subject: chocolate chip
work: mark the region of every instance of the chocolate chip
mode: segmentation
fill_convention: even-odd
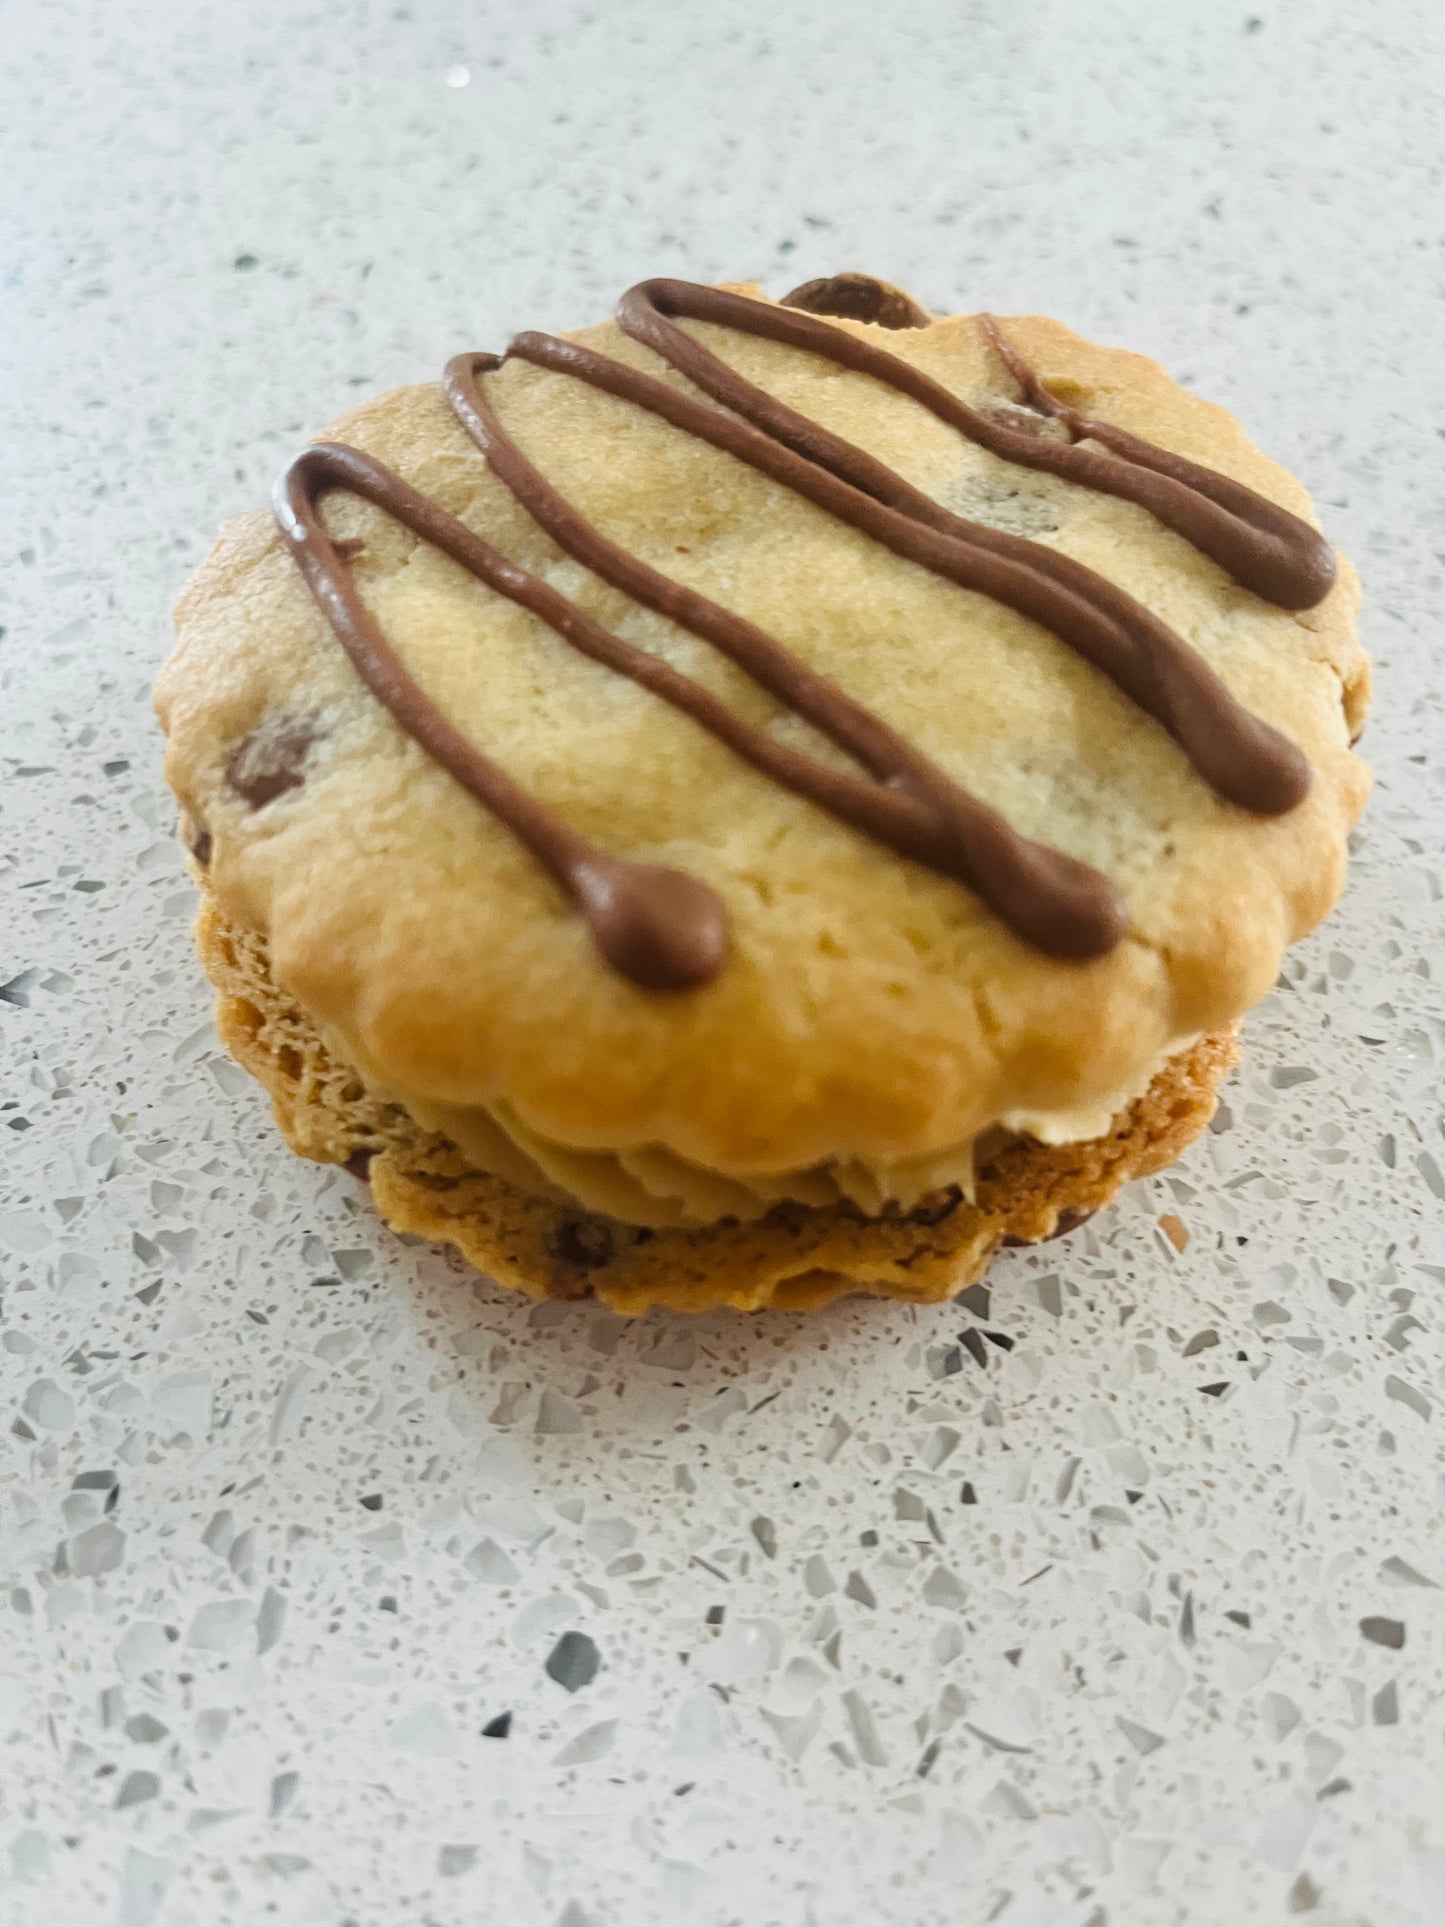
[[[363,538],[336,538],[332,545],[337,556],[342,560],[351,561],[365,552],[367,544]]]
[[[1095,1215],[1093,1210],[1070,1209],[1060,1212],[1053,1230],[1040,1239],[1025,1239],[1007,1234],[1001,1242],[1007,1248],[1017,1248],[1043,1242],[1050,1242],[1068,1235]]]
[[[934,1225],[948,1218],[961,1204],[963,1196],[960,1186],[952,1185],[945,1188],[926,1193],[907,1214],[907,1222],[922,1225]]]
[[[213,851],[213,841],[211,833],[198,820],[183,815],[181,832],[183,841],[198,866],[204,869],[209,866]]]
[[[345,1161],[344,1168],[351,1174],[363,1182],[368,1182],[370,1167],[377,1153],[373,1148],[360,1148],[352,1153]]]
[[[583,1269],[592,1269],[607,1265],[614,1257],[615,1241],[611,1229],[598,1219],[569,1219],[564,1222],[549,1239],[549,1248],[553,1256],[564,1263]]]
[[[820,315],[841,317],[897,330],[929,326],[930,314],[903,291],[864,273],[847,272],[806,282],[784,296],[781,304]]]
[[[263,723],[238,744],[227,759],[225,773],[229,784],[253,810],[258,811],[283,794],[303,784],[306,760],[319,732],[312,718],[280,717]]]
[[[592,1299],[595,1295],[592,1285],[588,1276],[571,1267],[554,1273],[546,1284],[546,1296],[549,1301],[563,1303],[578,1303]]]

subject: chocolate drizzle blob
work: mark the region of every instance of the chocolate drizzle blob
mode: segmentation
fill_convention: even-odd
[[[755,768],[904,856],[967,885],[1018,937],[1054,957],[1081,959],[1108,953],[1127,930],[1128,908],[1110,879],[1020,834],[867,709],[757,626],[648,566],[580,515],[510,439],[486,396],[486,377],[508,358],[525,360],[638,405],[784,484],[906,559],[1031,617],[1096,666],[1173,737],[1203,779],[1223,798],[1260,815],[1287,812],[1308,793],[1310,766],[1295,745],[1243,708],[1197,653],[1121,589],[1055,550],[957,517],[882,463],[749,383],[678,322],[696,320],[783,342],[888,384],[994,455],[1133,501],[1208,556],[1244,587],[1283,608],[1311,607],[1333,583],[1332,553],[1312,527],[1239,484],[1080,413],[1050,393],[989,317],[981,325],[1033,411],[1059,421],[1069,439],[1060,441],[978,412],[913,365],[821,317],[831,312],[893,330],[927,325],[928,316],[899,291],[853,274],[804,285],[781,306],[679,280],[651,280],[631,289],[618,308],[619,325],[720,405],[714,408],[647,373],[550,334],[522,333],[502,356],[473,352],[454,357],[444,375],[450,405],[500,480],[557,545],[610,585],[709,642],[857,762],[860,775],[835,769],[748,724],[702,685],[608,630],[370,456],[341,444],[319,443],[299,454],[276,484],[275,511],[298,567],[365,685],[412,737],[526,846],[569,896],[605,959],[645,990],[684,990],[713,978],[727,954],[727,919],[717,895],[695,878],[599,851],[528,793],[452,725],[418,684],[372,618],[317,510],[320,497],[336,488],[361,495],[581,650],[693,717]]]

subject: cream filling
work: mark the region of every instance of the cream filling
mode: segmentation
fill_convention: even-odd
[[[1007,1111],[975,1136],[933,1152],[893,1160],[843,1156],[804,1168],[769,1172],[727,1173],[703,1167],[656,1143],[595,1152],[554,1142],[531,1129],[503,1099],[484,1107],[460,1107],[389,1088],[349,1043],[337,1053],[356,1066],[374,1091],[403,1107],[418,1123],[449,1138],[477,1167],[527,1191],[629,1223],[660,1228],[702,1226],[726,1218],[753,1221],[783,1199],[817,1207],[849,1202],[871,1217],[893,1205],[906,1212],[929,1193],[955,1185],[972,1199],[978,1149],[1003,1134],[1028,1136],[1050,1146],[1084,1142],[1106,1135],[1117,1115],[1143,1094],[1165,1063],[1198,1040],[1185,1037],[1170,1044],[1132,1085],[1083,1108]]]

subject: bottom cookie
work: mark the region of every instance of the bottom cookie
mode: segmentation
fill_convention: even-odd
[[[972,1204],[953,1187],[904,1212],[869,1219],[849,1206],[778,1205],[756,1222],[653,1231],[531,1195],[470,1165],[449,1140],[423,1129],[402,1108],[369,1094],[352,1068],[334,1059],[307,1015],[270,977],[265,940],[228,922],[205,892],[196,935],[202,964],[218,992],[217,1025],[228,1050],[270,1093],[280,1129],[300,1156],[345,1166],[368,1180],[379,1212],[395,1230],[451,1244],[482,1273],[538,1299],[597,1299],[615,1312],[635,1316],[658,1304],[677,1311],[805,1309],[860,1291],[920,1304],[946,1300],[979,1277],[1000,1245],[1035,1243],[1065,1233],[1111,1201],[1125,1183],[1171,1164],[1208,1123],[1220,1085],[1240,1055],[1232,1032],[1206,1037],[1165,1064],[1144,1094],[1100,1138],[1060,1147],[1014,1138],[980,1165]]]

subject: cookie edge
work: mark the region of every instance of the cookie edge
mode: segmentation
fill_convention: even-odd
[[[779,1205],[755,1223],[654,1231],[587,1213],[574,1204],[532,1195],[470,1165],[454,1145],[366,1089],[356,1071],[333,1056],[309,1016],[270,976],[264,938],[230,923],[205,887],[195,935],[202,966],[217,992],[217,1029],[228,1052],[269,1094],[280,1131],[299,1156],[347,1167],[368,1180],[378,1212],[394,1231],[450,1245],[476,1270],[539,1301],[593,1298],[612,1311],[632,1317],[658,1306],[679,1312],[809,1310],[858,1291],[912,1304],[942,1303],[979,1278],[1004,1242],[1032,1244],[1060,1235],[1111,1202],[1126,1183],[1172,1164],[1213,1117],[1220,1086],[1240,1057],[1234,1029],[1205,1037],[1164,1064],[1147,1090],[1099,1138],[1060,1147],[1016,1138],[982,1166],[973,1203],[949,1193],[930,1209],[867,1220],[850,1206]]]

